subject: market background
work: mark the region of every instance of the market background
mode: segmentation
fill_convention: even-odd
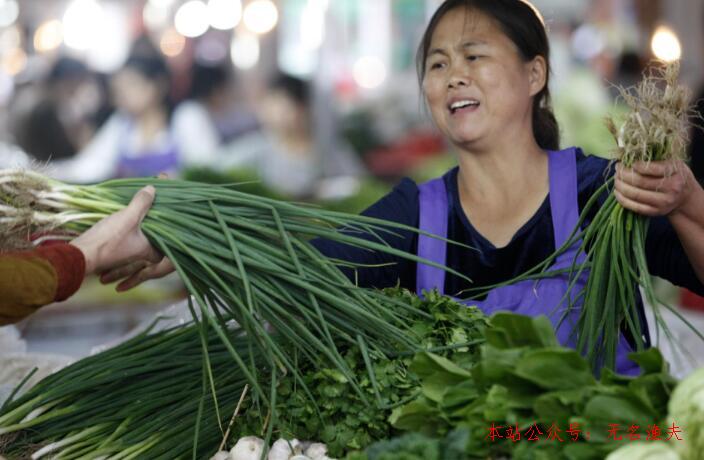
[[[236,140],[266,129],[261,112],[277,108],[262,107],[268,81],[283,71],[310,84],[310,115],[316,156],[313,186],[302,196],[292,196],[256,183],[251,191],[307,201],[349,212],[359,212],[392,188],[401,177],[409,176],[419,181],[439,175],[453,164],[453,157],[433,126],[419,96],[414,57],[422,31],[440,0],[0,0],[0,168],[34,163],[50,170],[53,162],[69,158],[90,142],[115,109],[110,96],[110,81],[136,46],[148,45],[166,61],[173,76],[169,95],[175,106],[187,99],[193,67],[227,68],[231,75],[228,103],[218,120],[229,129],[226,141],[239,145],[226,155],[237,155],[246,148]],[[697,0],[535,0],[549,29],[552,51],[554,105],[562,128],[563,146],[579,145],[589,154],[608,156],[612,141],[602,122],[605,115],[619,110],[615,86],[633,84],[651,58],[682,59],[682,81],[697,95],[704,84],[704,2]],[[180,301],[186,293],[176,277],[168,277],[121,295],[93,280],[87,280],[79,293],[65,303],[50,306],[16,326],[27,352],[80,358],[113,343],[160,311]],[[49,100],[52,109],[80,125],[80,134],[73,134],[69,148],[61,159],[30,142],[40,138],[50,147],[60,143],[48,127],[33,131],[18,121]],[[180,170],[182,176],[216,183],[256,179],[256,171],[221,166],[232,162],[215,154],[208,163]],[[700,331],[704,326],[704,301],[663,282],[659,286],[662,297],[679,309]],[[704,345],[673,316],[672,329],[699,366],[704,365]],[[58,61],[81,62],[80,79],[61,86],[49,78]],[[677,375],[684,376],[695,365],[666,344],[661,344]],[[340,158],[332,154],[342,143],[354,166],[339,167]]]

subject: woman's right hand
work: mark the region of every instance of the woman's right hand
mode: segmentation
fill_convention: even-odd
[[[127,291],[139,285],[148,280],[161,278],[175,271],[175,267],[169,259],[165,257],[156,263],[151,263],[145,260],[130,263],[110,270],[101,274],[100,281],[104,284],[109,284],[121,280],[115,289],[119,292]]]

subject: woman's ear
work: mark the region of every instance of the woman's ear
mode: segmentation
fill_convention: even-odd
[[[526,69],[528,73],[530,88],[530,96],[535,96],[543,90],[547,81],[547,64],[545,58],[542,56],[537,56],[526,64]]]

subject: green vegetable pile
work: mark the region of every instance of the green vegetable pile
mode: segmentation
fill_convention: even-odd
[[[414,355],[400,342],[395,356],[389,358],[365,347],[356,348],[341,341],[339,346],[349,366],[359,378],[363,394],[359,394],[343,373],[331,365],[321,368],[302,359],[298,371],[312,395],[308,395],[293,374],[287,374],[273,382],[268,379],[266,355],[254,352],[252,366],[256,369],[263,385],[271,385],[278,419],[274,425],[268,405],[252,391],[245,391],[248,380],[243,369],[232,364],[231,352],[244,355],[250,351],[251,343],[242,328],[228,328],[226,344],[216,329],[202,321],[153,333],[144,333],[113,349],[82,360],[47,378],[19,398],[11,398],[0,410],[0,452],[12,459],[46,455],[66,459],[90,457],[167,459],[182,458],[208,458],[218,450],[221,443],[234,441],[241,436],[266,432],[282,437],[325,441],[332,455],[365,447],[374,441],[397,433],[388,421],[392,407],[403,403],[419,394],[419,378],[407,370]],[[479,356],[479,346],[488,320],[478,309],[465,307],[432,291],[424,300],[403,289],[391,289],[377,295],[392,305],[404,305],[422,313],[410,317],[408,327],[418,335],[417,350],[431,350],[470,366]],[[285,346],[286,337],[274,330],[269,338],[279,346]],[[232,414],[239,414],[228,430]],[[241,410],[236,410],[244,393]]]
[[[637,425],[644,440],[647,428],[664,420],[670,395],[677,382],[667,373],[667,366],[657,349],[632,354],[631,358],[641,366],[643,373],[637,378],[619,376],[607,370],[596,381],[587,361],[575,351],[558,346],[550,321],[544,317],[531,318],[500,312],[491,318],[480,360],[472,367],[426,352],[417,354],[409,369],[420,376],[422,392],[415,400],[393,411],[391,422],[397,428],[414,432],[405,439],[413,442],[384,441],[368,448],[364,454],[350,454],[348,460],[483,459],[512,458],[516,460],[541,459],[592,460],[603,459],[609,452],[628,442],[630,426]],[[624,439],[619,442],[609,438],[614,435]],[[538,441],[528,441],[529,436],[538,437]],[[610,435],[609,429],[618,429]]]
[[[388,423],[392,408],[409,401],[419,394],[419,377],[408,369],[414,357],[400,348],[394,358],[370,351],[368,362],[357,347],[348,347],[343,354],[350,368],[356,375],[364,376],[359,385],[374,404],[370,406],[354,391],[350,381],[338,369],[330,368],[318,370],[311,367],[299,370],[304,376],[304,382],[312,393],[312,400],[296,388],[296,381],[291,377],[280,379],[278,391],[279,397],[277,411],[280,415],[277,427],[284,438],[313,439],[326,443],[330,456],[339,457],[349,450],[364,448],[375,440],[387,438],[397,431]],[[430,317],[416,317],[409,326],[419,336],[419,348],[432,351],[469,367],[479,358],[479,344],[483,342],[483,332],[487,323],[486,317],[476,308],[463,306],[435,291],[429,293],[422,299],[404,289],[384,289],[385,294],[430,315]],[[261,426],[261,415],[256,405],[251,405],[239,421],[237,431],[240,436],[258,434]],[[316,415],[316,407],[311,401],[316,401],[321,416]],[[373,376],[376,382],[372,382],[366,375]]]

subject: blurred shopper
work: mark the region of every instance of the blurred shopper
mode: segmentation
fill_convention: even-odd
[[[262,131],[242,138],[230,144],[227,158],[223,160],[223,165],[231,167],[253,167],[258,173],[264,185],[279,193],[292,197],[301,198],[313,195],[320,179],[326,175],[353,176],[361,174],[362,169],[353,152],[338,139],[334,148],[328,152],[317,151],[311,104],[311,89],[309,83],[293,76],[280,74],[271,81],[267,91],[258,107],[257,113],[262,127]],[[327,156],[326,162],[335,165],[335,171],[324,171],[322,167],[322,154]]]
[[[111,84],[112,95],[116,110],[92,140],[74,159],[55,165],[54,175],[59,179],[75,182],[92,182],[118,177],[152,176],[161,173],[176,174],[186,159],[182,158],[170,129],[170,119],[172,108],[169,95],[171,78],[170,72],[164,60],[155,52],[151,54],[141,52],[132,55],[112,79]]]
[[[59,160],[71,157],[88,143],[101,123],[105,120],[105,112],[109,110],[104,91],[99,76],[89,70],[81,61],[67,57],[60,57],[54,64],[45,78],[41,81],[21,89],[12,105],[12,113],[11,131],[17,145],[35,159],[42,161]]]
[[[235,80],[231,65],[223,64],[210,65],[195,63],[192,69],[189,96],[175,108],[172,121],[172,129],[178,147],[184,157],[198,159],[199,163],[211,166],[217,165],[219,159],[227,148],[227,144],[244,133],[256,130],[259,125],[255,116],[239,108],[235,94]]]

